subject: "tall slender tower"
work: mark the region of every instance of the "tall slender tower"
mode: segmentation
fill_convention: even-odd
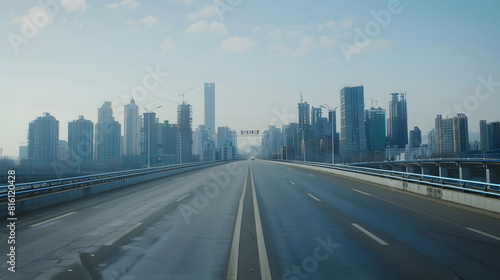
[[[123,153],[126,155],[140,155],[140,127],[141,123],[139,113],[139,107],[132,98],[130,103],[124,106],[124,122]]]
[[[215,142],[215,128],[216,130],[215,123],[215,83],[204,83],[204,100],[205,104],[204,115],[205,128],[207,129],[209,139]]]
[[[192,135],[192,109],[191,105],[184,102],[183,104],[178,105],[177,110],[177,151],[179,158],[179,163],[186,163],[191,161],[192,157],[192,142],[193,144]]]
[[[392,98],[389,105],[389,117],[387,121],[388,138],[390,146],[391,147],[405,148],[408,143],[408,129],[407,106],[406,97],[404,93],[392,93]]]

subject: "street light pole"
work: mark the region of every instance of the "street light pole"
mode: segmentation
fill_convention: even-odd
[[[150,159],[151,155],[150,146],[151,141],[150,140],[150,116],[148,116],[148,165],[147,167],[149,170],[150,166]],[[162,107],[163,106],[157,106],[157,107],[149,109],[148,111],[148,109],[144,107],[145,110],[150,114],[155,110]]]

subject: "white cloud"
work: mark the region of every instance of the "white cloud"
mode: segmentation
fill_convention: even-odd
[[[221,45],[222,49],[229,52],[239,53],[246,52],[251,50],[259,44],[255,41],[245,37],[234,36],[232,37],[227,39],[222,42]]]
[[[161,47],[162,51],[161,53],[163,54],[172,50],[175,49],[175,45],[173,43],[173,39],[169,37],[162,42]]]
[[[340,23],[341,27],[344,28],[352,28],[353,25],[356,20],[356,18],[346,18],[348,19],[343,19]]]
[[[121,5],[127,9],[134,9],[140,6],[140,3],[135,0],[123,0],[121,3]]]
[[[292,49],[285,45],[281,43],[273,43],[269,46],[269,50],[273,53],[278,55],[287,56],[292,53]]]
[[[267,38],[271,40],[278,40],[282,38],[283,36],[283,32],[278,28],[277,28],[272,31],[268,33]]]
[[[109,4],[105,7],[111,10],[114,10],[119,8],[119,4],[117,3],[113,3]]]
[[[136,32],[140,30],[142,28],[138,27],[134,27],[130,29],[130,32]]]
[[[44,9],[39,6],[33,6],[32,8],[28,9],[22,17],[11,16],[11,22],[17,25],[22,29],[29,29],[33,36],[40,32],[45,28],[51,25],[54,21],[53,17]]]
[[[222,23],[217,21],[213,21],[209,24],[206,20],[202,20],[195,23],[194,23],[185,30],[185,32],[190,33],[199,33],[208,32],[214,34],[223,36],[227,35],[227,27]]]
[[[327,27],[331,29],[333,29],[337,27],[338,25],[335,21],[331,20],[330,20],[326,22],[325,25]]]
[[[135,24],[135,20],[127,20],[126,24],[127,22],[127,25],[134,25]]]
[[[302,31],[298,30],[292,30],[294,31],[289,31],[286,33],[286,37],[289,38],[297,38],[301,36],[303,36],[303,35]]]
[[[86,0],[61,0],[60,5],[67,11],[76,11],[78,10],[85,11],[88,6],[86,2]]]
[[[182,4],[186,6],[188,6],[193,5],[191,4],[195,2],[195,0],[169,0],[167,1],[172,2]]]
[[[74,22],[77,27],[81,29],[82,27],[83,29],[83,23],[75,19]]]
[[[140,21],[147,26],[151,26],[149,27],[156,25],[160,23],[160,21],[153,16],[147,16],[140,20]]]
[[[187,16],[187,19],[192,21],[204,18],[209,19],[213,19],[218,17],[219,16],[219,12],[217,8],[215,6],[211,5],[207,5],[200,10],[196,12],[189,13]]]
[[[317,46],[316,37],[312,36],[304,36],[299,39],[298,44],[302,47],[308,48],[315,47]]]

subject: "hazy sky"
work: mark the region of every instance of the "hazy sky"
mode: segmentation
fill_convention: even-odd
[[[296,120],[299,91],[303,93],[304,99],[314,106],[326,103],[332,107],[339,106],[339,91],[345,85],[365,85],[366,108],[376,104],[387,109],[391,92],[408,92],[409,128],[418,125],[425,135],[433,127],[436,114],[463,112],[469,116],[470,132],[477,132],[480,119],[500,120],[500,1],[415,0],[387,1],[362,0],[358,1],[236,0],[207,1],[199,0],[167,0],[149,1],[133,0],[107,1],[87,0],[3,1],[0,18],[0,91],[2,97],[0,115],[0,145],[4,155],[17,156],[19,145],[26,143],[28,123],[48,111],[60,121],[60,139],[67,140],[67,123],[82,115],[97,122],[97,109],[105,101],[113,101],[117,118],[123,123],[122,108],[133,95],[141,106],[164,106],[156,111],[161,121],[176,122],[176,104],[158,99],[153,96],[180,102],[179,93],[195,88],[185,96],[193,106],[194,127],[203,123],[203,82],[216,82],[216,126],[228,125],[234,129],[262,129],[271,124],[279,125]]]

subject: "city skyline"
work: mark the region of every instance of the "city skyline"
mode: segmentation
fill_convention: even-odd
[[[366,48],[356,45],[362,52],[347,59],[342,50],[343,42],[351,47],[358,30],[363,31],[370,22],[377,22],[375,15],[388,10],[388,1],[361,1],[342,5],[325,1],[310,3],[287,3],[288,12],[276,17],[282,3],[244,2],[220,16],[210,3],[199,1],[167,1],[159,6],[137,0],[129,5],[94,1],[65,1],[47,24],[25,43],[19,43],[17,53],[12,45],[11,34],[22,36],[23,18],[38,12],[33,3],[12,2],[2,11],[3,19],[0,29],[5,39],[0,42],[2,62],[0,88],[5,96],[0,125],[3,135],[0,147],[6,156],[17,156],[20,145],[27,143],[27,123],[49,111],[64,125],[81,115],[97,124],[96,109],[105,101],[113,101],[113,110],[122,112],[117,118],[123,128],[123,107],[132,97],[131,90],[147,81],[147,99],[137,103],[141,105],[163,105],[157,114],[160,119],[176,122],[176,105],[153,97],[157,96],[180,103],[179,94],[194,87],[185,97],[193,107],[193,127],[203,123],[203,82],[214,81],[217,85],[217,124],[238,130],[266,128],[270,124],[280,126],[297,118],[296,105],[302,92],[306,101],[313,106],[326,103],[334,107],[338,106],[338,91],[345,86],[363,85],[365,89],[365,109],[374,101],[387,110],[387,100],[392,92],[407,92],[409,127],[419,126],[424,136],[432,129],[436,115],[453,117],[462,111],[469,117],[470,132],[479,133],[479,120],[499,121],[496,105],[500,102],[500,73],[496,64],[500,39],[497,35],[500,22],[495,13],[500,4],[495,2],[481,4],[448,2],[434,3],[402,1],[388,24],[379,24],[380,32],[373,37]],[[60,125],[60,138],[66,140],[67,126]],[[306,9],[316,16],[308,18],[298,16]]]

